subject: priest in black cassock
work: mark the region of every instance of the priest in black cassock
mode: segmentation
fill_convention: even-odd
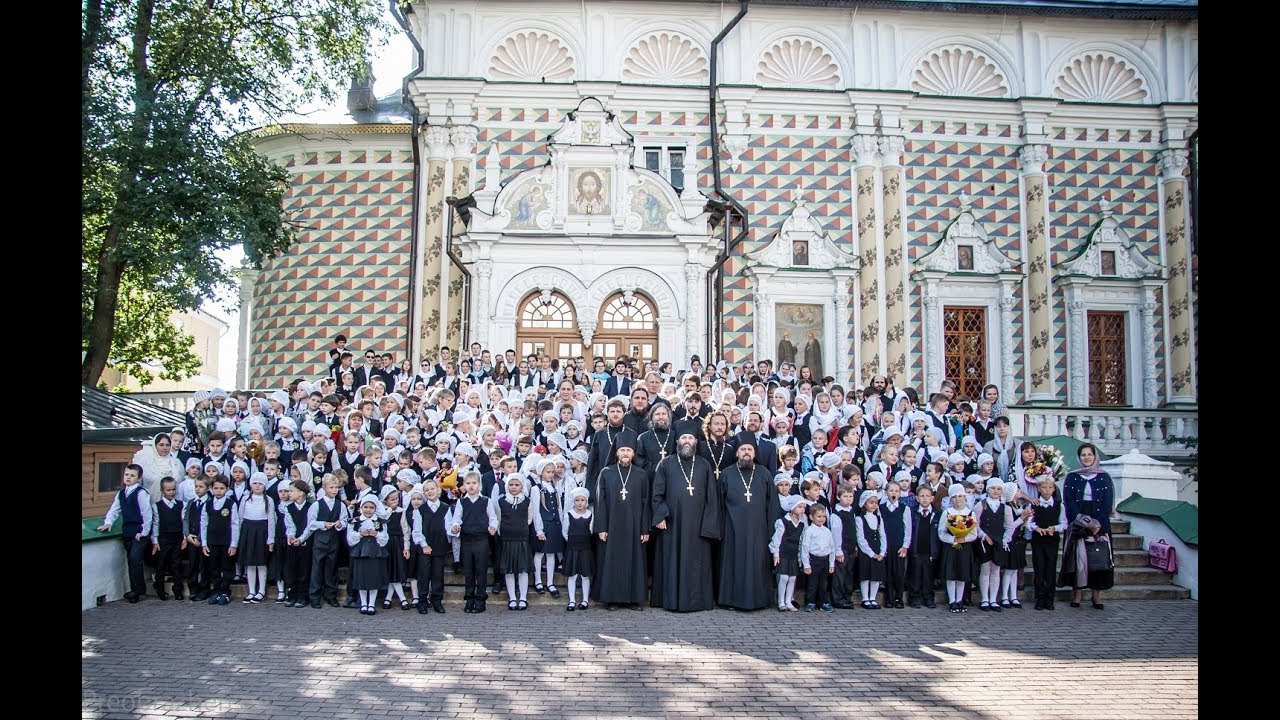
[[[723,536],[720,545],[721,554],[718,578],[718,604],[745,611],[768,607],[774,600],[774,582],[772,558],[769,543],[772,533],[773,514],[770,509],[779,506],[776,489],[768,470],[755,462],[755,444],[743,443],[736,448],[736,464],[721,472],[720,489],[723,500]]]
[[[600,541],[597,547],[597,571],[592,584],[597,600],[606,604],[606,608],[612,610],[619,604],[626,604],[642,611],[646,593],[645,553],[642,545],[649,540],[650,516],[649,480],[647,472],[633,463],[635,451],[631,438],[619,438],[616,443],[617,463],[603,468],[598,479],[598,492],[595,502],[593,527]]]
[[[698,443],[698,454],[709,462],[712,472],[718,479],[725,469],[735,464],[735,449],[738,443],[737,437],[728,436],[729,426],[729,418],[723,411],[714,411],[706,417],[704,438]]]
[[[712,540],[720,538],[720,491],[709,464],[695,452],[696,436],[686,432],[677,440],[677,454],[659,462],[654,473],[652,499],[654,527],[658,530],[651,605],[669,610],[684,612],[713,609]]]
[[[627,442],[634,450],[637,434],[623,423],[623,417],[626,411],[625,402],[616,398],[609,401],[606,407],[606,415],[607,423],[605,427],[593,434],[587,466],[586,486],[592,494],[591,501],[595,502],[597,495],[597,481],[602,469],[616,462],[616,450],[620,442]]]
[[[652,405],[648,419],[649,429],[639,435],[635,462],[649,471],[651,476],[659,461],[668,456],[675,454],[677,434],[671,425],[671,406],[664,400],[659,400]]]

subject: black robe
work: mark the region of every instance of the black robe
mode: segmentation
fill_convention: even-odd
[[[591,500],[594,501],[596,494],[596,482],[602,469],[617,462],[616,448],[625,438],[633,448],[637,439],[636,433],[624,425],[619,429],[606,424],[606,427],[597,432],[592,440],[587,467],[587,489],[592,493]]]
[[[602,470],[599,477],[599,493],[594,506],[594,533],[608,532],[608,541],[598,542],[596,551],[597,569],[591,586],[599,602],[640,604],[644,602],[646,594],[645,552],[639,536],[651,532],[649,486],[646,470],[633,465],[629,473],[620,472],[618,465],[610,465]],[[623,473],[627,475],[626,498],[621,497]]]
[[[767,469],[755,463],[753,472],[743,473],[736,465],[722,472],[720,486],[723,505],[723,536],[720,546],[721,555],[718,580],[718,604],[750,611],[770,606],[775,599],[772,559],[769,543],[776,514],[773,509],[781,510],[775,486]],[[749,501],[746,495],[748,486],[751,494]]]
[[[629,410],[624,414],[623,421],[624,426],[631,428],[638,436],[649,429],[650,425],[647,412],[638,414],[633,411]]]
[[[736,461],[736,450],[738,442],[734,436],[728,435],[721,444],[708,439],[699,441],[697,447],[697,454],[707,460],[713,473],[717,468],[723,473],[724,469],[734,465]]]
[[[720,496],[717,482],[706,460],[695,456],[691,464],[681,465],[679,456],[669,456],[656,466],[652,488],[653,525],[666,521],[667,529],[657,533],[651,602],[653,606],[681,612],[713,609],[712,541],[720,538]],[[692,482],[692,493],[687,489]]]
[[[639,436],[636,451],[636,463],[648,470],[651,476],[658,462],[664,457],[663,451],[665,448],[665,456],[675,455],[676,451],[676,442],[677,436],[675,430],[669,427],[666,431],[650,429]]]

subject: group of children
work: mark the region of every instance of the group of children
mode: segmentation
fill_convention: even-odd
[[[247,584],[244,605],[271,601],[293,607],[338,606],[338,569],[347,567],[347,605],[368,614],[395,606],[444,613],[443,571],[448,564],[465,576],[465,612],[485,612],[488,594],[506,591],[509,611],[526,610],[531,572],[536,592],[558,597],[557,571],[566,581],[569,611],[588,609],[594,564],[593,493],[587,470],[589,451],[605,425],[604,398],[566,381],[519,389],[490,385],[466,389],[462,405],[446,384],[414,380],[418,394],[387,393],[387,375],[342,395],[332,393],[333,377],[238,402],[225,392],[197,393],[197,407],[171,436],[186,469],[183,477],[144,478],[144,467],[130,464],[102,528],[123,517],[132,603],[145,594],[141,565],[148,553],[155,560],[155,595],[227,605],[233,581]],[[894,393],[892,402],[803,377],[725,377],[712,367],[705,376],[686,374],[678,387],[662,375],[659,395],[705,418],[716,397],[732,429],[776,445],[778,503],[768,544],[777,573],[777,610],[794,611],[797,585],[805,591],[805,611],[878,607],[882,587],[885,607],[935,607],[935,579],[945,588],[950,612],[963,612],[975,585],[984,611],[1020,608],[1019,589],[1030,545],[1037,609],[1052,609],[1058,538],[1066,529],[1065,511],[1052,473],[1029,479],[1027,472],[1039,459],[1035,446],[1010,437],[1008,419],[990,415],[998,400],[990,395],[974,407],[944,392],[931,397],[929,413],[914,409],[914,393]]]

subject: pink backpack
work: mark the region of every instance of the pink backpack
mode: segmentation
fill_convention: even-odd
[[[1176,549],[1166,543],[1164,539],[1150,542],[1149,551],[1149,566],[1168,573],[1176,573],[1178,569]]]

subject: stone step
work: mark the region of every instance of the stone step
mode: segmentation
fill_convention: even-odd
[[[1143,549],[1143,538],[1140,536],[1125,534],[1113,534],[1112,537],[1113,550],[1117,551],[1122,550],[1139,550]]]
[[[1114,577],[1116,584],[1131,585],[1152,585],[1171,584],[1173,575],[1154,568],[1144,567],[1137,568],[1131,567],[1115,567]]]
[[[1113,534],[1120,535],[1128,534],[1130,530],[1130,521],[1124,520],[1112,519],[1111,524]]]
[[[1147,551],[1138,549],[1136,550],[1113,550],[1113,557],[1117,568],[1144,568],[1148,566],[1149,556]],[[1032,554],[1029,546],[1026,555],[1026,566],[1029,570],[1032,566]],[[1059,553],[1057,562],[1060,562],[1061,554]]]

